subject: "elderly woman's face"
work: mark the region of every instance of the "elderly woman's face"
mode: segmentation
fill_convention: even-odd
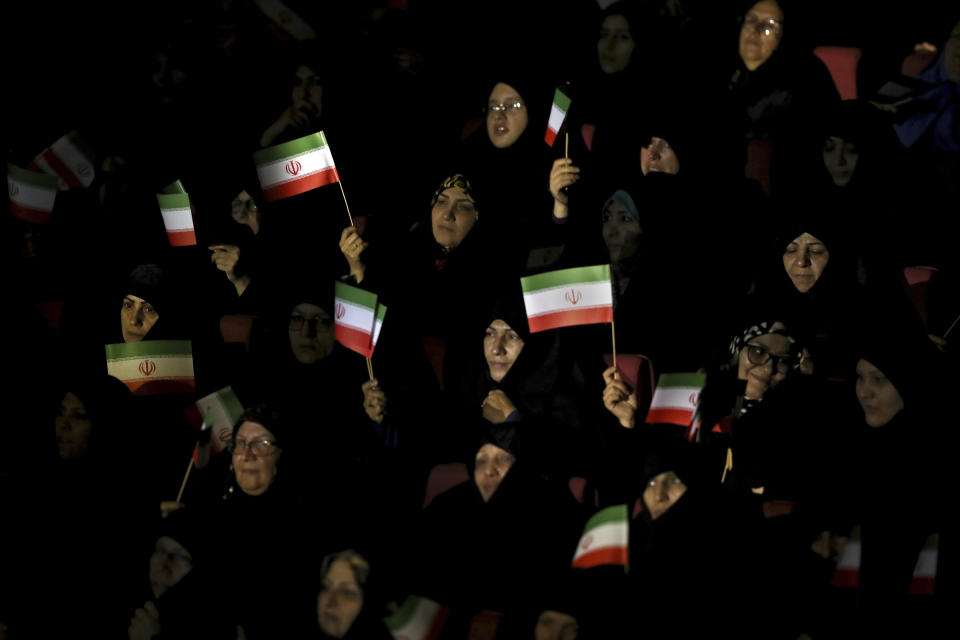
[[[639,222],[630,212],[624,204],[617,199],[611,198],[604,210],[602,215],[603,225],[603,237],[609,253],[611,262],[616,263],[633,257],[638,253],[642,230]]]
[[[744,17],[739,39],[739,54],[746,68],[751,71],[755,70],[770,58],[778,46],[782,37],[783,21],[783,13],[779,5],[773,0],[762,0],[751,7]]]
[[[783,255],[783,266],[792,283],[799,292],[805,293],[811,290],[817,282],[828,264],[830,255],[824,243],[809,233],[803,233],[788,244]]]
[[[524,342],[520,335],[502,319],[496,319],[486,329],[484,339],[484,353],[491,379],[497,382],[502,381],[517,359],[524,346]]]
[[[631,32],[629,23],[624,15],[609,15],[604,20],[601,26],[597,47],[598,58],[601,69],[605,74],[613,74],[622,71],[628,67],[631,61],[632,54],[635,48],[635,42]]]
[[[238,429],[234,443],[233,456],[233,466],[237,484],[244,493],[253,496],[260,496],[268,490],[277,473],[277,463],[282,450],[277,446],[275,436],[262,425],[254,422],[246,421]]]
[[[488,502],[498,488],[515,461],[514,456],[507,451],[490,443],[485,443],[477,452],[475,459],[474,481],[484,501]]]
[[[476,207],[463,190],[458,187],[452,187],[442,191],[432,209],[431,217],[433,234],[436,242],[449,251],[460,245],[475,225],[478,217],[478,212]]]
[[[488,136],[495,148],[507,148],[514,144],[524,131],[528,122],[527,108],[522,97],[513,87],[501,82],[496,84],[490,94],[488,100],[486,121]]]
[[[121,310],[121,329],[124,342],[140,342],[159,319],[159,315],[150,302],[128,293],[123,300]]]
[[[649,480],[642,495],[645,507],[653,521],[657,519],[672,506],[685,494],[687,487],[679,477],[672,471],[665,471],[655,476]]]
[[[61,402],[59,413],[55,420],[55,428],[58,453],[61,460],[74,460],[82,457],[88,449],[92,426],[92,422],[82,401],[73,392],[67,392]]]
[[[291,313],[288,329],[291,350],[296,360],[302,364],[311,365],[328,356],[332,351],[334,343],[334,323],[330,314],[320,307],[309,303],[302,303],[295,306]]]
[[[183,579],[193,568],[191,554],[177,541],[167,536],[163,536],[158,539],[153,553],[150,558],[149,573],[150,584],[155,598],[161,597],[165,592]]]
[[[362,589],[358,583],[353,569],[347,559],[341,558],[333,562],[323,580],[323,585],[317,599],[317,607],[318,623],[321,629],[326,635],[336,638],[341,638],[345,636],[362,609],[364,598]]]
[[[749,399],[760,399],[766,391],[785,379],[791,368],[792,357],[789,339],[783,335],[772,333],[751,338],[741,350],[739,357],[738,379],[747,381],[745,397]]]
[[[894,385],[876,366],[861,358],[856,365],[856,396],[863,410],[866,423],[871,427],[881,427],[889,423],[904,407],[904,400]]]

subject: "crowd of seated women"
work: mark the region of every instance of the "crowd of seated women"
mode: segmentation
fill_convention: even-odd
[[[924,69],[895,101],[875,87],[861,87],[862,99],[841,101],[830,72],[813,53],[801,4],[785,0],[746,1],[720,10],[687,2],[558,3],[546,25],[562,24],[589,45],[549,56],[516,42],[494,42],[484,54],[442,60],[450,32],[424,37],[444,9],[412,2],[332,18],[323,36],[294,44],[251,3],[233,3],[162,29],[151,76],[133,80],[136,123],[104,117],[79,129],[97,158],[94,185],[59,193],[49,225],[7,219],[9,423],[0,448],[0,542],[0,638],[519,638],[578,640],[620,637],[824,638],[948,636],[957,536],[948,513],[956,495],[948,457],[956,450],[957,228],[960,134],[960,15],[947,16]],[[610,264],[614,322],[531,332],[519,278],[556,269]],[[264,198],[249,154],[321,130],[327,134],[342,182],[269,203]],[[137,396],[105,371],[104,344],[191,340],[196,392]],[[335,281],[372,292],[389,309],[370,361],[336,341]],[[585,524],[599,509],[624,503],[629,513],[629,564],[570,568]],[[187,414],[197,399],[229,386],[245,410],[207,464],[189,466],[199,435]],[[706,373],[693,424],[647,423],[647,412],[660,373]],[[179,177],[191,196],[198,246],[168,247],[154,194]],[[572,99],[563,130],[552,147],[543,140],[556,87]],[[853,543],[860,549],[858,587],[836,586],[838,563]],[[938,549],[934,586],[917,596],[917,562],[931,545]],[[7,161],[24,167],[43,141],[13,134]],[[427,634],[398,629],[416,602]],[[324,21],[308,3],[289,3],[316,27]],[[335,45],[358,38],[341,70]]]

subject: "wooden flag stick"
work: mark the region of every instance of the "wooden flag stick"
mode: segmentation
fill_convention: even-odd
[[[943,338],[946,339],[947,337],[956,326],[960,320],[960,316],[958,316],[953,322],[946,332],[944,333]]]
[[[349,205],[348,205],[344,189],[342,185],[342,181],[340,180],[338,174],[338,178],[337,182],[340,187],[348,215],[349,221],[351,226],[355,226],[354,221],[350,212]]]
[[[189,462],[189,463],[180,488],[176,498],[176,502],[180,502],[191,471],[194,466],[194,460],[192,455]]]
[[[614,374],[619,380],[619,376],[617,375],[616,354],[616,348],[615,329],[613,320],[611,318],[612,351],[612,362],[614,370]]]
[[[370,380],[373,380],[374,378],[373,370],[372,366],[372,362],[370,358],[366,358],[366,360],[367,368]]]
[[[565,131],[565,158],[569,159],[569,133]]]

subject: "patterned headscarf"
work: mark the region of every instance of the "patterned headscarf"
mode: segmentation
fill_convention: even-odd
[[[461,189],[472,204],[479,209],[478,205],[475,198],[476,194],[470,181],[462,173],[455,173],[443,180],[434,192],[431,201],[431,208],[436,205],[440,195],[446,190],[452,188],[457,188]]]
[[[768,320],[753,324],[747,328],[738,335],[734,337],[730,344],[729,349],[730,354],[734,362],[738,361],[739,354],[743,347],[751,340],[762,335],[773,334],[778,334],[786,337],[792,346],[796,341],[788,332],[787,328],[782,322],[774,320]]]

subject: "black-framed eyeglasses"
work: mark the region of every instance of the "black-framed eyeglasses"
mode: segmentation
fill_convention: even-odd
[[[783,23],[774,19],[762,19],[754,15],[747,15],[741,19],[742,26],[748,28],[752,29],[762,36],[768,37],[773,36],[779,37],[782,35]]]
[[[766,364],[772,360],[774,368],[783,373],[787,372],[792,368],[796,367],[799,363],[795,355],[790,354],[784,355],[771,353],[768,349],[758,344],[746,344],[746,353],[748,361],[754,365],[761,366]]]
[[[332,320],[327,316],[310,317],[310,318],[297,315],[291,315],[289,322],[289,329],[292,331],[300,331],[304,326],[308,326],[308,331],[312,333],[316,332],[319,325],[328,327],[332,324]]]
[[[254,200],[250,199],[248,200],[232,200],[231,207],[233,211],[245,210],[249,213],[254,213],[259,210]]]
[[[239,439],[235,440],[229,447],[232,455],[237,455],[242,454],[249,448],[256,456],[265,456],[270,454],[277,446],[275,442],[266,438],[249,441]]]
[[[519,101],[507,104],[494,104],[488,105],[485,109],[486,114],[496,113],[503,113],[507,115],[517,113],[526,106],[523,103]]]

